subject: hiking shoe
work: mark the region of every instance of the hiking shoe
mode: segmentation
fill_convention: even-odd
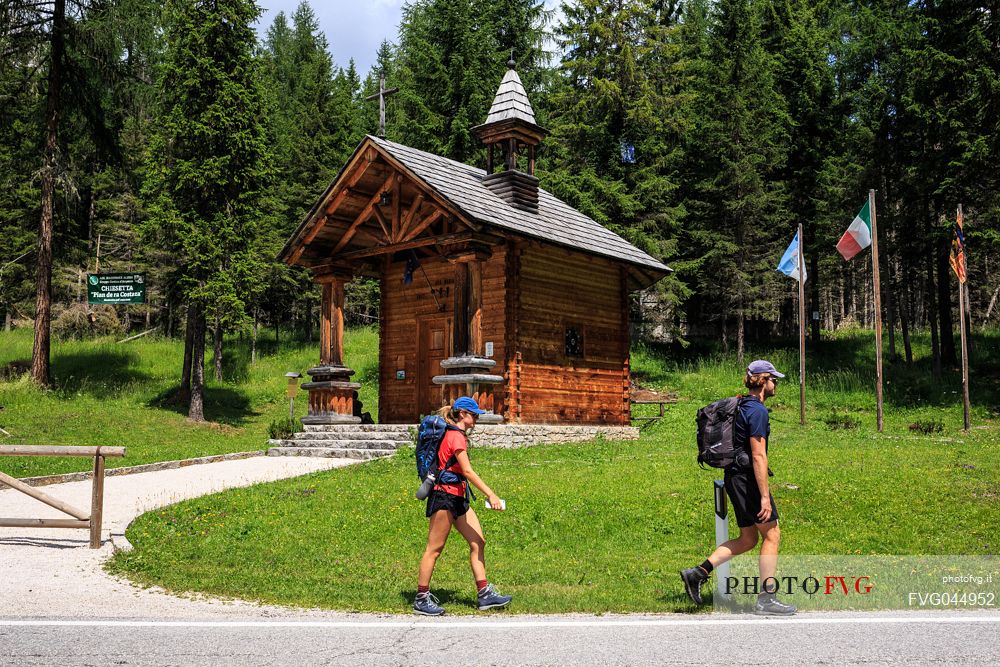
[[[439,605],[436,597],[429,592],[425,593],[418,593],[415,598],[412,611],[416,614],[431,616],[439,616],[445,613],[445,609]]]
[[[754,613],[758,615],[785,616],[794,615],[797,610],[795,606],[780,601],[773,595],[767,595],[765,596],[759,596],[756,603]]]
[[[680,571],[680,577],[684,583],[685,589],[691,600],[697,605],[703,604],[703,600],[701,596],[701,586],[708,580],[709,576],[701,567],[697,566]]]
[[[504,607],[511,602],[512,596],[499,594],[491,583],[478,591],[477,598],[478,610],[483,611],[491,609]]]

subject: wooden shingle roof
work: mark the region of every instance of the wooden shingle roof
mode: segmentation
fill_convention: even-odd
[[[522,235],[567,247],[576,250],[624,262],[640,270],[640,275],[633,276],[640,287],[645,287],[655,282],[670,272],[670,268],[587,216],[571,207],[543,189],[538,190],[538,213],[529,213],[514,208],[482,184],[486,172],[482,169],[370,135],[364,141],[370,141],[388,153],[454,206],[474,220]]]
[[[534,124],[536,123],[532,106],[520,78],[514,69],[508,69],[502,80],[490,109],[485,125],[511,119],[519,119]]]

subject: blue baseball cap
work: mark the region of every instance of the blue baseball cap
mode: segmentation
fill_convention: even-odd
[[[485,411],[481,410],[475,400],[467,396],[462,396],[455,400],[451,408],[456,411],[463,410],[477,415],[481,415],[485,413]]]
[[[766,373],[778,378],[784,378],[785,375],[777,371],[773,364],[766,360],[755,360],[749,364],[747,371],[748,375],[762,374]]]

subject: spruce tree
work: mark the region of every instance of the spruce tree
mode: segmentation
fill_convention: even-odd
[[[411,4],[404,4],[397,57],[399,94],[397,105],[406,121],[395,136],[407,145],[465,162],[476,162],[483,152],[481,145],[469,129],[484,122],[512,48],[519,75],[529,86],[539,80],[543,54],[540,48],[544,19],[542,0],[507,0],[499,4],[486,0],[416,0]]]
[[[658,258],[669,261],[674,257],[676,233],[684,215],[677,198],[677,170],[681,161],[679,148],[684,131],[684,80],[688,64],[679,45],[679,30],[674,13],[646,0],[623,2],[587,0],[563,4],[564,20],[557,29],[563,57],[548,94],[540,99],[552,133],[546,142],[538,173],[545,187],[564,200]],[[657,294],[647,298],[676,321],[680,302],[687,294],[687,287],[673,275],[657,285]]]
[[[158,76],[161,104],[157,120],[159,130],[150,144],[146,193],[151,213],[146,228],[150,239],[172,249],[176,264],[175,280],[187,306],[191,362],[189,419],[204,421],[204,353],[206,324],[217,319],[230,329],[245,323],[246,294],[264,278],[256,241],[262,217],[260,195],[268,179],[269,157],[257,60],[254,56],[255,34],[252,26],[261,11],[253,0],[169,0],[165,7],[165,61]]]
[[[686,147],[696,188],[688,202],[691,219],[686,231],[690,256],[684,268],[698,273],[702,295],[710,298],[702,304],[721,314],[717,319],[725,345],[728,341],[728,323],[734,322],[737,354],[742,360],[748,319],[773,319],[776,311],[776,280],[774,260],[793,235],[793,220],[787,212],[784,184],[778,177],[786,161],[789,123],[786,104],[776,87],[774,58],[763,49],[758,10],[747,0],[722,0],[713,9],[705,59],[698,64],[693,124]]]
[[[822,199],[821,182],[825,161],[835,154],[833,144],[838,112],[842,110],[834,105],[834,78],[829,63],[832,42],[837,35],[829,23],[829,12],[824,6],[803,0],[769,0],[763,22],[765,45],[774,57],[775,83],[787,105],[789,124],[789,138],[787,163],[775,176],[786,184],[791,222],[802,222],[808,267],[809,311],[819,311],[820,286],[825,272],[820,271],[820,255],[827,254],[835,232],[824,228],[817,211],[817,204]],[[820,322],[816,318],[812,323],[812,339],[814,344],[819,342]]]
[[[12,175],[15,211],[9,220],[34,216],[37,243],[32,256],[35,272],[34,338],[32,356],[32,379],[40,386],[49,386],[52,309],[64,281],[54,269],[63,258],[76,265],[84,255],[75,224],[87,224],[87,214],[77,205],[83,195],[94,205],[95,176],[105,168],[121,167],[120,135],[124,121],[130,118],[143,58],[149,56],[148,43],[152,30],[151,2],[135,0],[116,2],[48,0],[43,2],[12,0],[0,7],[0,86],[4,87],[5,120],[11,121],[13,155],[25,156]],[[25,208],[22,197],[36,188],[32,181],[37,180],[37,201]],[[31,143],[37,145],[38,156],[31,160],[20,151]],[[118,177],[118,190],[127,189],[127,177]]]

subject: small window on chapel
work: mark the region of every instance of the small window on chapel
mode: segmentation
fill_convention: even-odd
[[[584,355],[584,341],[582,327],[574,325],[570,325],[565,327],[565,353],[567,357],[575,357],[582,358]]]

